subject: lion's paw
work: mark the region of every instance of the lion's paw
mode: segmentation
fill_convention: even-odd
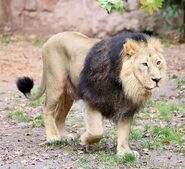
[[[129,151],[119,153],[121,152],[119,152],[118,151],[117,156],[122,157],[123,157],[130,154],[131,155],[132,155],[138,159],[139,159],[140,155],[137,151],[136,151],[129,150]]]

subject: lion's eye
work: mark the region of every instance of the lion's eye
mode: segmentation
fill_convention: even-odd
[[[146,63],[141,63],[145,66],[148,67],[148,64]]]
[[[161,63],[161,61],[157,61],[157,65],[160,65]]]

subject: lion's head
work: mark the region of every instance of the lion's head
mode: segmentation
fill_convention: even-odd
[[[159,40],[157,39],[148,37],[147,42],[148,43],[140,41],[139,42],[132,39],[128,39],[124,44],[122,53],[123,57],[123,63],[121,73],[120,75],[122,80],[125,85],[126,92],[128,96],[136,97],[136,102],[138,101],[137,98],[139,95],[146,94],[146,92],[151,93],[152,89],[157,88],[155,87],[160,87],[164,81],[166,76],[166,63],[164,58],[162,54],[162,46]]]

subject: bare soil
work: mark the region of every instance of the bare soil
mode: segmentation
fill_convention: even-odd
[[[49,168],[53,169],[57,168],[59,169],[68,168],[72,169],[83,168],[110,168],[107,166],[102,164],[100,160],[97,160],[97,154],[100,150],[99,146],[94,150],[90,150],[87,152],[79,145],[79,141],[78,139],[72,144],[62,146],[49,146],[42,143],[46,141],[44,127],[40,127],[32,128],[29,122],[26,123],[20,122],[15,118],[7,118],[8,113],[16,111],[18,109],[23,109],[28,115],[30,119],[34,119],[34,116],[38,114],[42,114],[42,105],[35,106],[31,106],[27,100],[17,90],[15,84],[17,77],[27,75],[33,77],[36,84],[39,84],[42,68],[41,47],[25,44],[27,45],[19,45],[15,43],[6,45],[0,44],[0,168],[4,169],[9,168],[13,169],[24,168]],[[162,169],[185,169],[185,154],[172,149],[163,150],[146,150],[139,148],[140,142],[135,141],[131,141],[131,147],[140,152],[141,156],[138,164],[131,166],[124,164],[116,166],[119,168],[125,169],[123,168]],[[181,45],[172,47],[164,50],[164,54],[168,63],[168,72],[169,78],[165,86],[158,92],[154,96],[155,99],[171,100],[177,103],[182,93],[176,87],[176,79],[185,77],[185,44]],[[72,108],[69,116],[67,126],[68,131],[78,134],[84,131],[84,125],[81,124],[83,111],[78,103]],[[83,154],[91,159],[88,166],[84,167],[82,159]],[[100,151],[115,152],[115,144],[112,148],[106,145]],[[182,117],[172,123],[184,123],[185,119]],[[69,120],[76,116],[78,121],[72,122]],[[112,126],[112,125],[107,122],[107,126]],[[143,119],[142,123],[146,123]]]

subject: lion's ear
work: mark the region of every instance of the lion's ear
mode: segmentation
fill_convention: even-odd
[[[153,38],[151,38],[149,42],[148,46],[154,48],[156,51],[161,52],[163,51],[163,48],[161,43],[159,39]]]
[[[129,40],[126,41],[123,45],[123,50],[124,54],[131,56],[138,52],[140,47],[139,43],[137,41],[129,39]]]

